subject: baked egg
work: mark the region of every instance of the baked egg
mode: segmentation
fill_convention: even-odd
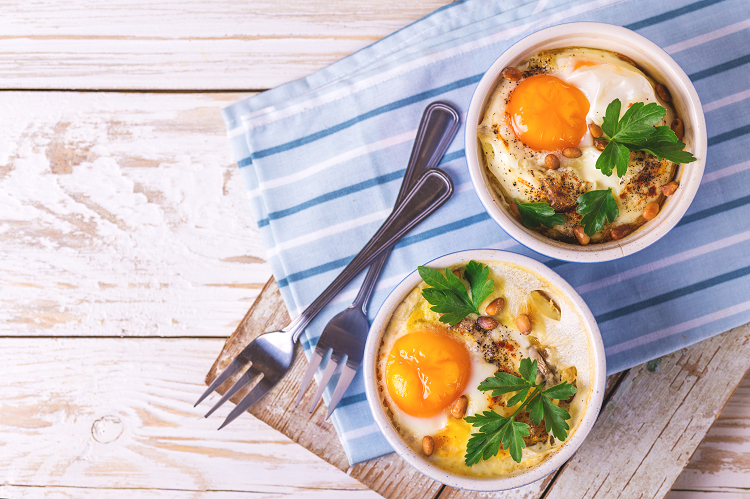
[[[684,131],[684,125],[676,115],[668,91],[628,58],[613,52],[589,48],[564,48],[540,52],[518,64],[498,85],[491,97],[477,131],[491,185],[498,197],[512,209],[512,201],[549,203],[555,211],[564,215],[565,223],[549,228],[542,227],[539,231],[554,239],[585,244],[573,230],[580,224],[582,216],[576,212],[577,198],[585,192],[611,188],[619,210],[619,216],[589,239],[595,243],[612,240],[614,227],[626,228],[619,233],[628,233],[654,217],[670,188],[678,165],[643,151],[630,153],[628,170],[622,178],[615,173],[607,176],[595,167],[601,148],[591,130],[600,128],[608,105],[617,98],[622,102],[621,115],[635,102],[656,103],[667,109],[662,125],[674,126],[676,122]]]
[[[376,376],[379,397],[386,414],[401,437],[412,449],[437,466],[455,474],[480,477],[500,477],[536,466],[565,445],[547,433],[543,423],[535,426],[526,413],[521,412],[516,420],[528,423],[532,432],[525,440],[522,461],[517,463],[501,445],[497,455],[470,466],[465,465],[467,442],[474,429],[463,418],[487,411],[494,411],[508,417],[516,410],[505,405],[511,394],[496,397],[477,388],[482,381],[500,371],[518,375],[521,359],[532,358],[540,363],[538,381],[553,385],[567,380],[578,388],[575,396],[558,404],[570,413],[568,440],[580,424],[592,393],[594,363],[584,322],[569,299],[552,284],[528,270],[509,263],[481,262],[489,267],[489,278],[494,281],[492,293],[478,306],[483,316],[471,314],[453,327],[443,323],[421,293],[427,285],[422,281],[397,306],[387,325],[377,353]],[[517,320],[521,316],[528,317],[531,329],[520,331]],[[449,268],[463,278],[463,265]],[[432,443],[428,454],[423,444],[426,438]],[[456,412],[462,398],[464,405]]]

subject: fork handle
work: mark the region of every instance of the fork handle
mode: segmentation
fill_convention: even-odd
[[[436,167],[454,138],[460,123],[460,117],[458,111],[448,103],[438,101],[429,104],[423,113],[405,174],[396,201],[396,205],[401,202],[413,186],[416,179],[430,168]],[[367,317],[367,307],[375,285],[388,258],[390,250],[386,250],[375,262],[370,265],[362,285],[350,308],[360,308]]]
[[[386,250],[392,246],[403,236],[448,200],[453,192],[453,185],[449,176],[441,170],[434,168],[425,172],[414,184],[414,188],[404,199],[402,203],[398,204],[377,232],[331,284],[301,313],[299,317],[282,330],[292,333],[292,338],[295,343],[306,326],[334,296],[368,265]]]

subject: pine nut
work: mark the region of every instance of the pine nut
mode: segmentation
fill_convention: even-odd
[[[658,213],[660,208],[659,203],[654,201],[647,204],[642,214],[643,218],[646,220],[651,220],[656,217]]]
[[[503,309],[504,305],[504,298],[497,298],[488,304],[485,309],[485,313],[492,316],[497,314]]]
[[[548,169],[555,170],[559,168],[560,164],[559,158],[556,155],[552,154],[548,154],[545,158],[545,165],[546,165]]]
[[[430,436],[424,436],[422,440],[422,446],[423,452],[426,456],[430,456],[433,452],[434,448],[434,439]]]
[[[496,328],[498,324],[497,320],[493,318],[484,316],[481,316],[477,318],[476,322],[478,326],[485,330],[491,330]]]
[[[594,145],[597,150],[602,151],[606,148],[609,142],[606,140],[598,138],[594,140]]]
[[[680,141],[683,139],[684,135],[684,125],[683,123],[680,119],[676,118],[672,121],[670,127],[674,132],[677,137]]]
[[[631,64],[632,65],[637,67],[637,66],[634,60],[627,56],[623,54],[619,53],[615,53],[616,56],[622,60],[623,60]]]
[[[677,189],[679,184],[675,181],[673,181],[661,186],[661,190],[664,195],[667,196],[671,196]]]
[[[671,94],[670,94],[668,90],[665,86],[661,84],[657,84],[655,88],[657,94],[660,99],[665,102],[672,102]]]
[[[463,418],[466,412],[468,404],[468,399],[465,395],[461,395],[454,403],[451,409],[451,415],[455,418],[459,419]]]
[[[584,227],[580,225],[576,225],[573,229],[574,234],[581,245],[587,245],[590,241],[590,237],[585,234]]]
[[[601,127],[593,123],[588,125],[589,132],[590,132],[593,138],[599,138],[603,136],[604,135],[603,131]]]
[[[521,79],[522,75],[521,71],[517,68],[513,67],[507,67],[502,70],[502,75],[506,80],[513,81],[517,81]]]
[[[525,314],[521,314],[516,317],[516,325],[520,333],[524,335],[528,335],[531,330],[531,322],[529,316]]]
[[[460,270],[456,269],[455,269],[452,271],[455,276],[460,279],[461,277],[461,275]]]
[[[563,156],[564,156],[568,158],[577,158],[581,156],[582,154],[581,150],[578,148],[572,147],[568,147],[570,148],[564,148],[562,151]]]
[[[613,239],[617,240],[622,238],[630,232],[631,228],[629,224],[624,224],[611,229],[611,235]]]

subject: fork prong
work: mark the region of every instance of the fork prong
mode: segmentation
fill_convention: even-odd
[[[357,371],[357,368],[352,368],[347,363],[343,368],[341,375],[338,381],[329,406],[326,420],[328,420],[337,406],[350,384]]]
[[[314,396],[310,406],[309,413],[312,413],[320,400],[320,399],[325,388],[329,382],[335,371],[338,366],[338,363],[336,359],[334,354],[332,354],[324,371],[320,382]]]
[[[232,386],[224,395],[208,412],[204,417],[208,417],[236,393],[260,374],[261,373],[251,366]]]
[[[324,350],[316,348],[314,351],[309,363],[308,367],[304,374],[300,384],[299,392],[296,400],[295,407],[298,406],[312,379],[326,352]]]
[[[269,383],[264,376],[256,385],[240,402],[229,414],[225,420],[219,428],[219,430],[226,426],[248,409],[268,392],[274,383]]]
[[[195,407],[203,401],[206,397],[212,393],[225,381],[240,369],[245,364],[238,356],[231,362],[209,386],[200,397],[193,407]]]

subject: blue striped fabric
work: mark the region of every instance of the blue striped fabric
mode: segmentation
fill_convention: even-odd
[[[299,313],[327,286],[377,229],[393,206],[423,108],[433,100],[449,101],[465,112],[480,76],[506,48],[528,34],[550,25],[575,21],[598,21],[627,26],[652,40],[672,55],[694,82],[704,106],[709,137],[709,154],[702,184],[685,218],[665,237],[640,253],[612,262],[584,265],[551,260],[514,243],[487,215],[474,194],[464,160],[462,130],[441,163],[457,185],[454,199],[400,241],[389,259],[372,300],[371,317],[393,287],[416,266],[447,253],[470,248],[498,248],[526,254],[554,268],[580,292],[597,318],[604,340],[610,373],[620,371],[750,321],[750,85],[750,3],[745,0],[612,0],[583,1],[559,0],[468,0],[453,3],[379,42],[313,74],[231,106],[223,111],[234,153],[249,191],[249,199],[283,297],[293,316]],[[391,452],[372,421],[359,373],[332,419],[352,464]],[[352,300],[361,282],[361,275],[310,325],[301,340],[308,356],[326,322]]]

